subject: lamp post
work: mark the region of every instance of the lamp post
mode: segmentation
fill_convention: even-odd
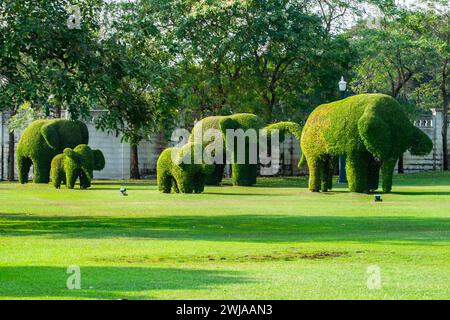
[[[346,91],[347,87],[347,82],[345,81],[343,76],[342,75],[341,79],[338,84],[339,85],[339,89],[341,96],[342,99],[345,98]]]
[[[346,160],[345,155],[340,155],[339,160],[339,183],[346,183],[348,182],[346,176]],[[347,86],[347,82],[345,81],[343,76],[342,75],[341,79],[338,84],[339,86],[339,90],[341,95],[341,99],[345,98]]]
[[[0,114],[1,118],[0,123],[0,134],[1,138],[0,149],[1,147],[0,154],[0,159],[1,157],[0,164],[1,165],[0,172],[0,181],[3,181],[4,177],[4,114],[2,111]],[[0,76],[0,87],[4,87],[8,84],[8,80],[5,76],[1,75]]]

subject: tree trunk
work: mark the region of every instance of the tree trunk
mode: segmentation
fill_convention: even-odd
[[[8,157],[7,161],[8,165],[8,171],[7,180],[10,181],[14,181],[15,179],[15,160],[14,162],[15,156],[15,138],[14,131],[10,131],[9,133],[8,152]]]
[[[448,123],[449,102],[449,98],[446,89],[446,85],[447,77],[448,77],[446,65],[445,65],[443,70],[442,79],[441,90],[443,101],[443,124],[441,134],[442,132],[443,150],[443,170],[449,170],[448,151],[447,141]]]
[[[131,149],[130,168],[130,178],[133,179],[140,179],[139,169],[138,150],[138,144],[132,143],[131,145]]]
[[[404,166],[403,155],[401,155],[398,161],[398,172],[399,174],[403,174],[404,172]]]
[[[55,110],[55,118],[59,118],[58,119],[62,117],[62,110],[60,105],[58,105]]]

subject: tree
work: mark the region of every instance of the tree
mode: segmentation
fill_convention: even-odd
[[[162,5],[157,1],[152,1],[154,10],[158,12],[156,20],[166,31],[164,35],[166,45],[180,58],[175,61],[179,70],[177,81],[180,92],[181,103],[195,114],[193,118],[237,112],[254,112],[260,114],[268,122],[281,118],[297,120],[303,117],[303,112],[323,101],[323,96],[327,102],[337,95],[335,85],[349,60],[348,45],[344,39],[331,36],[326,33],[321,20],[316,14],[310,12],[308,1],[295,0],[257,1],[214,1],[202,2],[188,1],[173,1],[167,6]],[[344,50],[340,56],[329,53],[338,47]],[[326,89],[317,94],[315,83]],[[331,92],[326,83],[334,83]],[[324,74],[332,76],[325,79]]]
[[[445,1],[424,1],[428,6],[429,10],[422,10],[411,15],[408,20],[408,23],[414,31],[419,40],[420,45],[420,49],[426,53],[429,70],[430,78],[426,83],[421,85],[421,89],[428,88],[428,90],[421,90],[429,95],[438,92],[441,99],[443,114],[443,125],[441,129],[442,138],[443,164],[443,170],[449,170],[448,140],[447,137],[448,133],[449,109],[450,60],[450,18],[449,9]]]
[[[407,99],[407,86],[415,76],[416,76],[423,70],[424,51],[418,50],[419,46],[418,40],[406,22],[411,14],[409,11],[401,10],[397,8],[397,10],[385,11],[386,15],[377,28],[368,27],[364,20],[350,32],[355,52],[358,52],[359,60],[354,69],[354,79],[351,84],[352,88],[356,93],[381,92],[389,94],[395,98]],[[403,173],[403,156],[399,158],[398,169],[398,173]]]
[[[103,38],[102,67],[100,73],[101,98],[99,103],[106,111],[96,122],[97,128],[109,132],[122,135],[122,139],[130,144],[131,150],[130,175],[131,179],[140,179],[139,169],[138,148],[141,141],[149,138],[150,134],[167,127],[174,118],[172,111],[175,104],[171,81],[171,69],[165,52],[157,47],[153,40],[158,30],[145,19],[145,7],[135,3],[119,3],[110,5],[110,13],[116,16],[109,27],[115,31]]]
[[[99,26],[97,20],[103,1],[95,0],[87,2],[81,1],[77,2],[83,21],[77,29],[69,29],[68,22],[69,14],[66,9],[71,3],[66,0],[41,0],[37,1],[25,0],[9,0],[0,2],[0,74],[5,80],[0,93],[0,104],[2,109],[9,111],[13,117],[21,105],[29,101],[34,109],[45,108],[48,116],[53,111],[53,115],[60,116],[62,108],[67,108],[72,117],[76,118],[81,114],[87,114],[91,104],[92,90],[96,86],[90,86],[91,70],[95,69],[96,53],[95,39]],[[8,168],[8,179],[14,179],[14,130],[10,130]]]

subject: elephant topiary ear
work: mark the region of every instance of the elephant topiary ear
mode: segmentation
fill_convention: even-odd
[[[220,123],[220,128],[224,135],[226,134],[226,130],[229,129],[238,129],[239,127],[239,123],[233,119],[232,119],[228,117],[223,118]]]
[[[63,152],[65,156],[70,158],[76,161],[78,161],[80,160],[80,156],[73,150],[69,148],[65,148]]]
[[[94,161],[94,165],[93,169],[97,171],[100,171],[104,169],[105,167],[106,162],[103,154],[101,150],[92,150],[93,154]]]
[[[432,151],[433,147],[433,143],[429,137],[423,132],[419,129],[417,127],[413,126],[412,138],[411,145],[409,148],[410,153],[413,155],[419,156],[423,156],[428,154]]]
[[[79,127],[81,136],[81,143],[84,144],[88,145],[89,143],[89,132],[86,124],[83,122],[77,120],[77,123]]]
[[[48,145],[52,148],[56,150],[60,149],[60,142],[58,133],[54,122],[51,122],[41,127],[41,133]]]
[[[388,125],[384,120],[371,110],[369,108],[358,121],[358,130],[361,138],[364,144],[368,151],[381,160],[385,160],[391,158],[391,144],[396,142],[392,141],[391,130]]]

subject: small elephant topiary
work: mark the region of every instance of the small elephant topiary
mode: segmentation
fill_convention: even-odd
[[[203,164],[195,163],[194,156],[196,152],[202,152],[203,148],[200,144],[189,143],[180,148],[166,148],[161,154],[157,162],[157,181],[159,190],[164,193],[169,193],[173,191],[177,193],[201,193],[204,191],[205,181],[205,168]]]
[[[91,181],[93,178],[93,170],[99,171],[103,170],[105,166],[105,159],[102,152],[99,150],[92,150],[88,145],[79,145],[73,149],[66,148],[63,153],[54,157],[51,164],[51,177],[54,187],[59,189],[62,184],[66,184],[67,188],[73,189],[78,178],[80,179],[80,189],[86,189],[91,186]]]
[[[392,177],[397,160],[407,149],[414,155],[425,155],[431,152],[433,145],[428,136],[410,122],[406,114],[399,103],[392,97],[381,94],[362,94],[319,106],[311,113],[302,132],[301,143],[303,158],[307,162],[310,174],[309,181],[309,190],[314,191],[326,191],[331,188],[332,176],[332,163],[337,156],[345,154],[347,177],[350,191],[362,193],[377,190],[379,182],[379,173],[381,168],[383,192],[390,192],[392,187]]]
[[[81,144],[88,144],[89,138],[88,127],[83,122],[63,119],[43,119],[34,121],[25,129],[19,141],[17,149],[17,157],[19,181],[23,184],[28,182],[28,176],[31,166],[33,166],[33,181],[36,183],[49,183],[50,170],[52,159],[66,148],[73,148]]]

